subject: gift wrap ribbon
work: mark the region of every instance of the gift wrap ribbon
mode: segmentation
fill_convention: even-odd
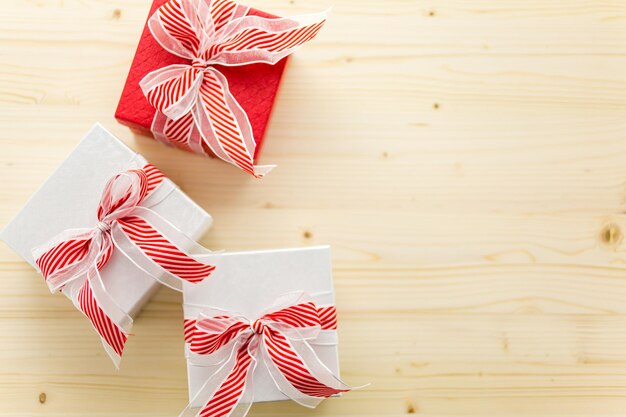
[[[132,169],[115,176],[107,183],[97,209],[97,225],[90,229],[70,229],[61,233],[46,244],[33,250],[33,256],[52,293],[59,290],[69,297],[77,308],[88,318],[99,335],[107,352],[117,367],[133,322],[132,318],[121,308],[107,290],[100,272],[112,257],[120,255],[127,257],[136,267],[152,276],[156,280],[180,291],[183,281],[197,283],[209,276],[215,267],[206,263],[198,255],[210,253],[150,208],[164,199],[176,188],[172,181],[164,181],[165,177],[158,169],[149,164],[140,169]],[[189,249],[183,252],[172,240]]]
[[[181,413],[180,417],[208,417],[245,416],[254,400],[253,375],[258,364],[266,367],[276,387],[286,396],[300,404],[312,408],[325,399],[351,389],[334,375],[322,362],[311,346],[324,330],[336,330],[337,324],[335,306],[317,306],[310,296],[304,293],[291,293],[280,297],[266,313],[255,319],[249,319],[240,314],[215,308],[204,308],[197,317],[185,319],[185,337],[188,349],[188,361],[195,366],[213,366],[218,368],[207,380],[185,410]]]
[[[241,66],[256,63],[274,64],[295,51],[298,47],[314,38],[325,22],[326,13],[312,14],[286,18],[270,19],[257,16],[246,16],[249,9],[230,0],[171,0],[159,8],[148,21],[149,29],[156,40],[166,51],[190,61],[188,65],[174,64],[158,69],[146,75],[140,82],[140,86],[150,104],[157,110],[151,128],[155,137],[162,142],[178,145],[200,154],[209,154],[208,150],[221,159],[235,165],[259,179],[272,169],[274,165],[254,166],[254,157],[256,145],[248,117],[229,90],[227,79],[214,65]]]

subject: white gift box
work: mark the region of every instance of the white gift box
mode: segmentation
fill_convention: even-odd
[[[211,263],[217,267],[210,277],[201,283],[195,285],[187,283],[183,284],[184,312],[186,319],[195,319],[204,308],[215,308],[239,313],[250,319],[256,318],[265,312],[279,297],[291,292],[301,291],[310,295],[318,306],[334,305],[334,297],[330,249],[328,246],[304,248],[242,252],[228,252],[211,255]],[[334,375],[339,377],[337,334],[336,330],[322,330],[317,340],[311,343],[313,349],[321,360]],[[289,400],[286,396],[278,390],[266,368],[259,365],[255,370],[253,380],[254,402]],[[219,366],[199,366],[192,364],[188,361],[188,377],[190,405],[197,407],[203,407],[203,398],[194,398],[208,378],[218,370]],[[189,350],[187,345],[186,353],[189,358]]]
[[[144,158],[130,149],[98,123],[87,134],[69,156],[32,197],[17,215],[0,233],[0,238],[4,241],[33,267],[37,268],[31,252],[34,248],[44,244],[64,230],[79,228],[93,228],[97,222],[97,209],[105,185],[113,176],[129,169],[142,168],[147,162]],[[159,283],[147,273],[138,268],[125,256],[113,256],[100,272],[107,290],[116,301],[121,309],[134,317],[158,287]],[[167,220],[189,237],[196,241],[206,232],[212,223],[212,218],[177,187],[173,187],[173,192],[150,208]],[[187,243],[172,241],[184,251]]]

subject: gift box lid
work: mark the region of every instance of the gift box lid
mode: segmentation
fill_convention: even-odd
[[[301,291],[310,295],[318,305],[334,305],[334,296],[330,247],[325,246],[303,248],[238,252],[226,252],[212,256],[212,263],[217,267],[210,279],[196,285],[185,284],[183,290],[185,318],[196,317],[204,306],[238,312],[249,318],[255,318],[265,311],[279,297],[291,292]],[[258,366],[255,371],[253,384],[255,402],[287,400],[288,398],[277,389],[264,366]],[[339,376],[337,337],[335,330],[325,330],[321,336],[328,344],[313,345],[314,350],[323,362],[335,375]],[[191,402],[202,385],[215,369],[188,364],[189,386],[189,397]],[[193,404],[200,407],[204,404]]]

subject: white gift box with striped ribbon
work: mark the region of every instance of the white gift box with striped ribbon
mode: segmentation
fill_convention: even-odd
[[[0,238],[36,269],[35,261],[31,253],[32,249],[45,243],[64,230],[78,228],[93,228],[97,222],[96,213],[105,184],[115,175],[130,169],[143,167],[147,162],[142,156],[134,152],[99,124],[96,124],[66,159],[31,198],[11,222],[0,232]],[[123,310],[134,317],[159,286],[158,282],[145,272],[139,269],[125,256],[113,256],[101,272],[107,290]],[[168,196],[151,208],[192,239],[197,240],[207,231],[212,222],[211,216],[195,203],[181,190],[175,187]]]
[[[317,305],[334,305],[334,296],[330,247],[326,246],[304,248],[239,252],[226,252],[212,255],[211,260],[216,267],[210,278],[198,284],[184,284],[183,289],[185,319],[193,319],[205,308],[215,308],[239,313],[248,318],[256,318],[267,310],[277,298],[291,292],[304,292],[311,296]],[[323,330],[317,340],[311,343],[313,349],[323,363],[334,375],[339,376],[337,330]],[[267,369],[259,365],[255,370],[253,380],[254,402],[289,400],[275,385]],[[208,378],[216,372],[219,366],[197,366],[188,362],[189,397],[191,405],[202,407],[200,400],[194,398]],[[190,353],[186,345],[186,354]]]

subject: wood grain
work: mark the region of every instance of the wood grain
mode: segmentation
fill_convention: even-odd
[[[343,377],[355,385],[372,382],[368,388],[328,401],[313,412],[289,403],[255,405],[250,416],[554,416],[622,416],[626,407],[626,162],[626,3],[615,0],[523,1],[501,0],[387,0],[323,0],[253,0],[249,5],[278,14],[293,14],[333,6],[331,21],[316,41],[292,59],[274,113],[261,161],[280,167],[259,183],[221,164],[161,146],[114,123],[113,113],[149,7],[149,0],[4,0],[0,20],[0,224],[6,224],[95,121],[100,121],[157,165],[215,217],[215,228],[201,242],[214,249],[270,248],[328,243],[332,245],[340,322],[340,352]],[[87,322],[61,296],[50,296],[38,275],[5,246],[0,246],[0,416],[173,416],[184,407],[186,395],[179,294],[162,289],[139,317],[120,372],[112,370]]]

